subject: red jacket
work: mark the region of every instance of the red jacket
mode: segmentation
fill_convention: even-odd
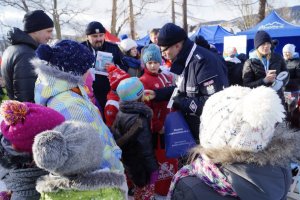
[[[145,89],[149,89],[151,90],[172,86],[172,76],[170,75],[162,74],[164,73],[155,74],[151,73],[145,66],[144,70],[144,74],[140,77],[140,80],[143,84]],[[146,104],[153,110],[152,127],[151,125],[152,131],[152,132],[156,132],[160,131],[163,127],[166,116],[170,111],[171,110],[167,108],[168,101],[154,102],[156,101],[151,101],[147,103]]]

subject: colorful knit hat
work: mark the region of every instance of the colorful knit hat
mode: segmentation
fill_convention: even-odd
[[[220,149],[220,148],[229,147],[233,149],[255,152],[262,150],[266,147],[274,135],[275,128],[275,124],[282,121],[285,116],[284,114],[285,110],[277,93],[273,89],[263,86],[252,89],[245,87],[235,86],[231,86],[211,96],[205,103],[201,117],[200,134],[199,138],[201,146],[205,148]]]
[[[162,58],[160,50],[158,46],[154,44],[151,44],[149,45],[145,47],[144,47],[142,55],[143,63],[145,63],[145,64],[150,61],[155,61],[161,64],[162,62]]]
[[[133,101],[137,100],[142,97],[144,89],[144,87],[140,80],[136,77],[132,77],[123,80],[120,82],[117,88],[117,93],[121,100],[124,101]]]
[[[51,47],[45,44],[41,44],[36,51],[37,57],[48,62],[48,64],[59,70],[63,72],[70,73],[76,76],[82,76],[89,68],[93,67],[94,61],[95,63],[95,58],[89,49],[85,46],[75,41],[69,40],[62,40]]]
[[[64,116],[52,109],[44,106],[32,103],[26,102],[24,103],[12,100],[7,100],[2,103],[0,108],[0,112],[4,119],[1,123],[1,130],[3,137],[9,141],[16,150],[23,152],[32,152],[32,146],[35,136],[41,132],[46,130],[50,130],[65,121]]]
[[[130,75],[123,70],[113,65],[111,66],[109,66],[107,70],[108,74],[108,78],[110,83],[110,86],[112,90],[116,91],[118,84],[119,86],[120,81],[121,81],[127,78],[130,78]]]

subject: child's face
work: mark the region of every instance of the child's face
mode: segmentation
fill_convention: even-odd
[[[130,49],[130,56],[135,57],[136,57],[138,52],[136,47],[134,47]]]
[[[146,63],[146,66],[148,70],[152,73],[153,73],[157,74],[159,71],[160,67],[160,63],[155,61],[150,61]]]

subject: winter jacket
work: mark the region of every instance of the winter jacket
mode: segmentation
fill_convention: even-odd
[[[8,32],[8,39],[11,44],[3,53],[1,68],[1,73],[6,85],[7,93],[10,99],[19,101],[24,102],[34,102],[34,88],[35,82],[37,77],[34,71],[34,69],[30,61],[35,55],[35,51],[39,44],[30,36],[24,32],[17,28],[14,28]]]
[[[273,84],[271,83],[264,83],[263,79],[265,78],[266,74],[264,66],[262,62],[261,62],[256,54],[256,51],[253,51],[250,55],[249,59],[244,63],[243,70],[243,82],[244,86],[252,88],[254,88],[262,85],[266,86],[270,86]],[[283,58],[279,54],[275,53],[271,53],[271,55],[269,63],[269,70],[276,70],[276,74],[278,75],[279,73],[283,71],[287,71],[286,65]]]
[[[104,109],[107,99],[107,95],[110,90],[110,86],[108,78],[104,75],[96,74],[95,76],[95,80],[93,84],[93,88],[94,94],[101,108]],[[93,48],[88,41],[81,43],[86,46],[90,49],[90,51],[94,53],[94,54],[96,58],[96,51],[100,51],[112,53],[113,57],[113,63],[117,65],[122,69],[126,71],[128,70],[126,66],[124,65],[122,61],[123,55],[121,51],[117,45],[109,42],[105,41],[101,47],[97,49],[93,49]]]
[[[207,155],[214,163],[218,163],[219,167],[240,199],[245,200],[251,200],[255,199],[264,200],[284,200],[291,184],[291,174],[290,161],[299,162],[299,146],[300,138],[299,131],[295,132],[294,130],[287,132],[287,127],[281,123],[282,128],[277,128],[277,134],[265,149],[256,153],[245,152],[228,148],[218,149],[212,149],[208,150],[200,147],[198,152]],[[203,199],[226,200],[232,200],[237,198],[229,196],[222,196],[211,187],[202,182],[199,178],[189,176],[181,179],[176,185],[171,200],[188,200],[193,199],[198,200]]]
[[[142,187],[148,184],[150,180],[151,173],[158,169],[158,165],[155,156],[152,143],[152,134],[150,128],[150,123],[152,116],[152,112],[150,108],[141,102],[120,102],[120,109],[118,113],[112,128],[113,133],[117,143],[122,150],[122,160],[125,167],[128,171],[129,177],[137,186]]]
[[[66,177],[49,175],[41,177],[37,182],[37,191],[41,193],[41,200],[64,200],[68,199],[77,200],[99,200],[106,199],[123,200],[127,199],[127,187],[126,182],[125,175],[103,170],[104,171],[95,171],[91,173],[69,177]]]
[[[226,65],[228,69],[228,75],[229,85],[238,85],[242,86],[243,85],[242,72],[243,68],[243,64],[241,62],[237,63],[229,61],[226,61]]]
[[[64,116],[66,120],[74,120],[88,123],[99,132],[99,134],[106,146],[104,153],[103,163],[100,164],[102,168],[109,167],[107,168],[123,171],[123,167],[121,161],[119,160],[121,156],[121,150],[116,144],[110,131],[103,121],[97,108],[89,99],[83,87],[83,80],[74,78],[69,74],[58,70],[45,64],[44,62],[38,59],[34,59],[32,62],[36,69],[38,77],[35,88],[35,102],[42,105],[49,107],[59,112]],[[79,93],[72,91],[73,87],[80,91]]]
[[[127,73],[130,74],[131,77],[140,77],[142,73],[141,62],[139,59],[128,56],[124,56],[122,59],[123,62],[127,69]]]
[[[297,55],[292,58],[293,59],[287,60],[285,61],[290,75],[290,79],[288,83],[285,88],[286,91],[291,91],[289,92],[298,91],[300,90],[300,60],[299,55],[295,54]]]
[[[8,190],[12,191],[11,200],[37,200],[40,198],[40,194],[36,190],[35,188],[36,184],[36,180],[41,176],[49,173],[37,167],[34,164],[32,156],[28,153],[24,153],[18,152],[14,150],[9,142],[1,136],[0,153],[0,164],[3,168],[7,169],[8,173],[2,177],[2,179],[6,186]]]
[[[143,84],[145,89],[153,90],[167,87],[172,86],[172,76],[168,75],[162,73],[154,74],[150,72],[147,68],[144,68],[144,73],[142,77],[140,77],[140,80]],[[159,102],[155,101],[150,101],[150,102],[146,104],[152,109],[153,113],[152,121],[151,125],[152,129],[152,132],[156,133],[160,131],[163,127],[166,116],[170,111],[171,110],[167,108],[168,101],[163,101]]]
[[[179,90],[179,94],[175,97],[173,107],[178,108],[185,116],[185,118],[194,136],[195,140],[198,140],[199,132],[200,116],[204,105],[209,96],[219,91],[228,86],[227,71],[225,64],[219,57],[210,51],[199,46],[198,46],[190,40],[188,38],[184,43],[182,48],[172,64],[171,72],[178,75],[182,75],[183,80],[180,85],[177,84]],[[162,88],[164,89],[155,90],[156,94],[155,100],[159,101],[164,100],[169,100],[174,89],[174,87]]]

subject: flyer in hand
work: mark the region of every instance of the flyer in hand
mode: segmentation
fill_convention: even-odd
[[[107,76],[108,74],[105,67],[106,63],[113,63],[113,57],[112,53],[105,52],[99,51],[97,51],[96,61],[95,66],[95,73],[98,74],[106,75]]]

